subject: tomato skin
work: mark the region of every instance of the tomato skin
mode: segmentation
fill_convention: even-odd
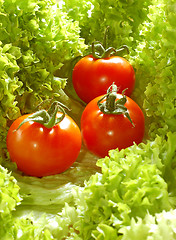
[[[94,98],[99,96],[105,94],[107,90],[113,82],[116,84],[119,89],[118,93],[122,93],[123,90],[127,88],[124,95],[130,96],[134,88],[135,84],[135,73],[133,68],[131,64],[125,59],[121,57],[117,56],[112,56],[108,58],[98,59],[94,58],[91,54],[80,59],[75,66],[72,73],[72,80],[74,88],[77,94],[83,101],[87,103],[94,99]]]
[[[80,151],[82,142],[80,129],[74,121],[67,115],[65,117],[61,122],[57,124],[53,127],[49,129],[38,123],[31,121],[25,123],[16,131],[15,131],[23,120],[29,116],[28,114],[20,117],[14,121],[10,128],[8,132],[6,141],[11,160],[17,164],[18,169],[28,175],[40,177],[57,174],[63,172],[69,168],[75,161]],[[61,116],[62,113],[57,113],[57,117]]]
[[[139,106],[134,102],[131,98],[127,97],[127,101],[124,106],[127,107],[130,116],[135,126],[135,128],[126,116],[122,114],[118,115],[109,114],[105,114],[101,112],[96,102],[102,98],[102,95],[92,100],[86,107],[83,112],[81,119],[81,129],[83,141],[88,150],[92,152],[96,155],[100,157],[104,157],[108,155],[109,150],[118,148],[120,150],[130,146],[134,144],[134,143],[139,144],[142,140],[144,136],[145,126],[145,121],[143,113]],[[117,94],[117,100],[123,96],[121,94]]]

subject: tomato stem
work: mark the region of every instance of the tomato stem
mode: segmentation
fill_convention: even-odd
[[[110,48],[106,49],[102,56],[102,58],[107,58],[111,56],[113,54],[111,53],[116,53],[116,49],[112,47],[108,47]]]
[[[105,50],[102,43],[98,41],[94,41],[93,43],[92,41],[92,56],[96,59],[101,59],[103,55],[105,52]],[[103,52],[102,56],[101,54],[100,51],[101,52]],[[95,50],[98,49],[98,52]]]
[[[107,58],[111,56],[112,55],[117,55],[122,54],[123,51],[126,51],[128,55],[129,53],[129,49],[127,45],[123,45],[118,49],[116,49],[112,47],[107,48],[107,34],[109,27],[110,26],[108,26],[105,31],[104,35],[103,44],[99,41],[94,41],[92,44],[92,56],[96,59]]]
[[[106,103],[105,101],[106,105],[106,109],[110,112],[113,112],[116,108],[116,99],[117,93],[116,95],[118,88],[117,90],[117,86],[114,84],[108,89],[106,97]]]
[[[65,109],[69,110],[65,105],[57,101],[54,101],[51,105],[48,111],[44,110],[41,110],[34,113],[29,116],[22,121],[16,130],[16,131],[25,123],[29,121],[37,122],[41,124],[47,128],[51,128],[63,120],[65,116],[65,112],[64,108],[67,108]],[[58,119],[56,116],[58,111],[62,112],[62,114]]]
[[[132,124],[134,127],[134,125],[130,116],[128,112],[128,110],[125,106],[125,104],[127,100],[126,96],[124,94],[125,90],[123,90],[122,94],[122,98],[118,99],[117,98],[117,94],[118,90],[117,86],[113,83],[108,89],[106,94],[97,102],[98,108],[99,106],[100,111],[106,114],[114,114],[118,115],[123,114],[127,117]],[[106,99],[105,100],[105,101],[102,100]]]
[[[105,49],[102,43],[98,41],[94,41],[92,44],[92,56],[96,59],[108,58],[109,57],[113,55],[118,55],[122,53],[123,51],[127,51],[128,55],[129,53],[129,48],[125,45],[122,46],[118,49],[112,48],[114,47],[110,47],[107,49]],[[97,48],[98,52],[96,50]],[[102,53],[102,54],[100,53],[101,51]]]

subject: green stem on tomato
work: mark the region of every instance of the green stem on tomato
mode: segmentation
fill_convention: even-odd
[[[101,42],[97,41],[93,41],[95,42],[92,42],[92,56],[96,59],[101,59],[103,54],[104,54],[105,50]],[[102,56],[101,54],[100,56],[100,51],[99,49],[99,54],[97,54],[97,50],[96,52],[97,47],[101,48],[101,52],[103,52]]]
[[[117,94],[118,90],[117,86],[113,83],[108,89],[106,94],[97,102],[97,104],[101,112],[102,112],[105,114],[113,114],[117,115],[124,114],[129,120],[132,124],[134,127],[134,125],[130,116],[128,112],[128,110],[125,106],[125,104],[127,100],[126,96],[124,94],[125,90],[123,90],[122,94],[122,98],[118,99],[117,98]],[[105,100],[105,101],[102,100],[106,99]]]
[[[118,54],[123,52],[124,51],[128,52],[126,53],[129,54],[129,49],[127,45],[123,45],[118,49],[116,50],[116,54],[114,55],[118,55]]]
[[[118,49],[116,49],[112,47],[107,48],[107,34],[109,27],[110,26],[108,26],[105,31],[104,35],[103,44],[99,41],[94,41],[92,44],[92,56],[97,59],[106,58],[110,57],[113,53],[113,55],[117,55],[123,52],[124,51],[126,51],[129,55],[129,49],[127,45],[123,45]],[[98,54],[97,52],[98,50]]]
[[[109,112],[113,112],[116,108],[116,104],[117,90],[118,90],[116,85],[115,84],[111,85],[110,89],[109,87],[107,92],[105,104],[107,106],[105,106],[107,111]]]
[[[61,103],[57,101],[56,101],[54,102],[53,102],[48,110],[49,111],[43,110],[41,110],[34,113],[29,116],[23,120],[16,130],[17,130],[25,123],[29,121],[37,122],[41,124],[47,128],[51,128],[63,120],[65,116],[65,112],[64,108],[67,108],[65,109],[69,110],[66,106]],[[59,109],[62,114],[58,119],[56,116],[58,111],[59,111]]]
[[[116,53],[116,49],[112,47],[109,47],[109,48],[105,50],[102,56],[102,58],[109,58],[113,52],[115,54]]]
[[[98,41],[94,41],[92,44],[92,56],[96,59],[108,58],[109,57],[113,54],[114,55],[118,55],[124,51],[128,51],[127,52],[129,55],[129,50],[127,46],[125,45],[122,46],[118,49],[112,48],[114,47],[110,47],[107,49],[105,49],[102,43]],[[97,48],[97,47],[101,48],[101,52],[102,52],[104,53],[100,54],[100,50],[98,55],[96,50]]]

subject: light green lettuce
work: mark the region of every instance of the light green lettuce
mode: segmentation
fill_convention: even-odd
[[[106,25],[110,25],[108,44],[117,47],[122,44],[129,44],[130,54],[125,57],[133,64],[136,74],[136,86],[132,97],[143,109],[146,121],[146,136],[144,142],[121,151],[111,150],[108,157],[98,160],[96,167],[97,158],[92,155],[83,147],[79,159],[69,170],[62,174],[39,179],[22,175],[10,162],[5,150],[1,148],[2,162],[8,169],[13,169],[11,175],[3,174],[0,179],[15,177],[18,187],[7,185],[8,198],[11,203],[10,208],[2,204],[4,212],[9,212],[8,218],[4,218],[4,228],[0,235],[1,239],[61,239],[88,240],[92,239],[103,240],[132,239],[162,240],[175,238],[176,176],[176,127],[175,120],[176,72],[175,68],[176,58],[175,39],[176,5],[174,0],[119,1],[111,0],[85,1],[69,0],[59,3],[62,7],[62,11],[51,1],[1,1],[1,12],[0,39],[2,43],[0,47],[2,65],[0,81],[1,86],[0,91],[1,100],[0,107],[1,114],[0,118],[3,128],[0,128],[1,138],[3,144],[10,119],[19,114],[19,110],[23,112],[32,110],[38,101],[45,98],[50,98],[53,93],[56,98],[60,95],[61,99],[73,109],[72,115],[77,121],[84,107],[69,99],[60,89],[64,87],[66,82],[53,76],[54,71],[64,65],[60,73],[63,77],[71,75],[70,62],[74,61],[77,56],[82,55],[85,49],[82,37],[89,46],[94,39],[102,40]],[[6,201],[6,197],[1,199],[0,203]],[[66,87],[68,93],[70,88]]]
[[[2,237],[6,228],[6,232],[11,223],[11,217],[12,217],[11,213],[16,209],[17,205],[19,205],[22,199],[21,198],[19,194],[19,187],[17,184],[17,182],[13,176],[12,177],[10,173],[8,173],[7,169],[6,169],[1,166],[0,167],[0,227],[0,236]]]
[[[124,227],[121,231],[123,234],[122,240],[131,240],[135,239],[152,240],[165,240],[163,239],[173,240],[176,238],[176,234],[175,230],[176,226],[176,210],[171,210],[167,212],[165,211],[164,211],[154,216],[147,214],[144,219],[139,218],[135,221],[132,217],[131,222],[128,227]]]
[[[165,168],[166,159],[171,164],[176,157],[175,147],[172,134],[168,134],[168,141],[158,136],[154,142],[150,141],[146,144],[135,145],[119,152],[118,150],[111,150],[109,154],[111,156],[99,160],[97,164],[101,167],[102,173],[98,173],[94,175],[85,183],[85,187],[82,192],[82,198],[78,195],[76,199],[78,206],[78,210],[77,211],[81,213],[76,224],[74,225],[76,229],[80,231],[80,237],[83,239],[109,239],[108,236],[112,239],[120,239],[120,229],[124,226],[128,226],[130,223],[132,218],[145,218],[146,214],[150,213],[152,216],[165,210],[168,211],[173,207],[175,207],[175,202],[170,196],[165,178],[165,177],[171,173]]]
[[[1,148],[5,148],[5,145],[4,141],[6,138],[7,129],[8,121],[16,118],[20,115],[20,111],[18,107],[17,108],[17,103],[15,93],[16,92],[20,91],[22,84],[19,80],[17,76],[15,76],[19,70],[19,66],[15,60],[21,57],[21,53],[19,48],[14,46],[11,45],[13,44],[9,44],[3,45],[0,41],[0,140],[1,144],[0,149],[0,154],[2,150]]]
[[[1,188],[0,195],[0,217],[1,221],[7,217],[11,212],[11,211],[15,210],[15,207],[21,202],[21,198],[19,194],[19,187],[15,178],[9,173],[8,173],[7,169],[6,169],[1,166],[0,167],[0,190]]]
[[[176,112],[175,98],[176,94],[175,49],[176,51],[174,42],[175,36],[175,19],[176,21],[175,3],[171,1],[154,1],[155,4],[150,6],[150,11],[148,15],[148,19],[140,26],[141,30],[140,34],[142,35],[143,39],[138,45],[134,53],[134,66],[136,70],[137,81],[135,93],[135,99],[139,98],[139,102],[143,102],[143,108],[146,114],[149,125],[149,137],[155,138],[156,134],[165,135],[167,131],[176,132],[175,116]]]
[[[3,45],[10,44],[19,48],[21,52],[21,56],[17,58],[17,65],[21,68],[16,75],[24,85],[20,92],[18,102],[22,102],[20,107],[24,111],[33,109],[37,98],[46,96],[57,95],[60,88],[65,87],[65,81],[53,76],[54,72],[62,66],[64,62],[76,56],[80,55],[85,48],[84,41],[79,36],[79,28],[77,23],[69,20],[66,14],[60,11],[55,1],[17,1],[6,0],[8,1],[2,1],[0,9],[2,22],[0,28],[0,39]]]
[[[164,240],[167,232],[172,237],[169,239],[174,239],[175,213],[175,195],[168,190],[172,188],[167,178],[175,173],[175,169],[168,167],[174,164],[176,156],[176,149],[175,145],[176,135],[172,133],[169,133],[166,140],[158,136],[154,141],[150,141],[146,144],[135,145],[123,151],[114,150],[110,151],[110,157],[106,157],[98,161],[98,166],[100,166],[102,171],[94,175],[87,181],[83,187],[74,187],[71,192],[72,194],[72,202],[66,203],[61,212],[59,212],[50,219],[49,223],[53,222],[56,226],[59,224],[58,228],[50,230],[56,239],[61,239],[61,237],[68,239],[115,239],[153,239],[159,239]]]
[[[92,41],[96,40],[102,41],[104,36],[104,32],[107,26],[110,26],[108,39],[107,43],[109,47],[110,46],[117,48],[123,44],[127,44],[131,49],[133,42],[134,44],[139,37],[139,31],[138,27],[147,17],[149,11],[149,7],[152,3],[152,0],[139,1],[135,0],[130,1],[102,0],[96,0],[82,1],[82,4],[80,5],[78,0],[71,1],[67,0],[62,1],[65,3],[61,7],[67,11],[70,17],[78,21],[81,28],[81,36],[85,38],[87,43],[91,44]]]

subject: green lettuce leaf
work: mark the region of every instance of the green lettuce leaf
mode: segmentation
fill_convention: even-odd
[[[113,239],[121,239],[121,228],[126,227],[128,230],[128,227],[131,223],[131,219],[144,219],[147,214],[154,215],[163,211],[163,210],[168,211],[175,207],[175,200],[169,191],[168,187],[170,184],[166,182],[169,175],[175,173],[175,169],[172,169],[165,167],[173,164],[176,156],[175,141],[175,134],[169,132],[167,140],[159,136],[153,141],[149,141],[145,144],[135,145],[119,152],[118,149],[109,151],[109,156],[99,160],[97,164],[101,167],[102,173],[97,173],[91,177],[85,184],[84,188],[76,191],[75,198],[77,205],[77,211],[79,214],[78,221],[73,225],[76,230],[80,230],[78,236],[84,239],[109,239],[108,236],[113,236]]]
[[[173,240],[176,238],[175,226],[176,228],[176,211],[174,210],[167,211],[169,212],[164,211],[154,216],[147,214],[145,218],[143,219],[139,218],[136,220],[132,217],[130,225],[121,229],[121,233],[123,233],[123,235],[122,240],[129,240],[138,239],[149,240],[147,239],[154,240],[162,240],[166,239]]]
[[[82,4],[80,5],[78,0],[71,1],[67,0],[64,0],[62,6],[63,10],[67,11],[70,17],[75,20],[78,21],[81,28],[81,36],[85,38],[87,43],[91,44],[93,40],[102,41],[103,39],[105,30],[107,26],[110,26],[108,39],[107,40],[107,45],[117,48],[124,44],[129,45],[130,49],[133,43],[139,38],[139,31],[138,26],[145,20],[146,20],[149,9],[150,4],[152,4],[151,0],[140,1],[135,0],[131,1],[125,1],[107,0],[109,1],[102,0],[98,0],[82,1]]]
[[[1,221],[5,219],[12,212],[21,201],[22,200],[19,194],[19,189],[20,189],[15,178],[9,173],[8,173],[7,169],[6,169],[1,166],[0,167],[0,219]]]
[[[143,107],[149,122],[149,135],[151,138],[155,138],[156,134],[165,135],[169,131],[176,132],[175,115],[176,114],[175,107],[176,85],[175,72],[175,45],[173,45],[174,33],[176,16],[175,11],[175,5],[173,1],[156,1],[156,4],[150,6],[150,10],[148,15],[148,19],[140,26],[140,33],[143,39],[138,45],[134,53],[134,65],[136,70],[137,82],[135,95],[135,99],[139,98],[140,102],[143,102]]]
[[[19,187],[17,184],[17,182],[13,176],[4,168],[0,165],[0,227],[0,236],[2,236],[3,237],[5,229],[7,230],[11,223],[12,213],[20,203],[22,199],[20,196],[19,191]]]
[[[0,226],[3,221],[0,235],[1,239],[85,239],[167,239],[175,239],[175,218],[176,194],[175,190],[176,174],[176,134],[176,118],[175,104],[176,100],[175,39],[176,6],[173,0],[118,1],[112,0],[85,1],[80,2],[68,0],[62,1],[57,5],[52,1],[23,1],[1,0],[0,9],[0,56],[0,121],[1,163],[12,171],[11,176],[3,172],[1,178],[15,178],[16,185],[6,179],[7,189],[2,181],[2,196],[0,200],[1,212]],[[83,147],[80,158],[68,171],[63,174],[39,179],[25,176],[10,162],[5,147],[5,138],[10,122],[22,113],[33,111],[36,105],[43,100],[52,97],[60,98],[73,109],[72,117],[78,122],[83,107],[65,95],[62,90],[66,84],[64,77],[71,76],[70,63],[85,52],[86,48],[83,38],[88,45],[94,40],[102,40],[105,28],[110,25],[107,45],[117,47],[123,44],[129,45],[130,54],[125,56],[133,65],[136,73],[136,86],[132,97],[141,107],[145,113],[146,123],[146,138],[139,146],[135,145],[120,152],[116,149],[109,152],[109,156],[99,160],[95,166],[97,159],[93,156]],[[55,76],[59,67],[62,79]],[[73,90],[67,85],[67,93]]]

